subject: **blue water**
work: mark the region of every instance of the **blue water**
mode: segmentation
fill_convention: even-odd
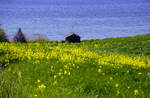
[[[21,27],[23,32],[27,37],[32,38],[36,35],[39,34],[43,36],[48,38],[50,40],[64,40],[64,36],[68,34],[70,32],[74,32],[80,35],[82,40],[89,39],[99,39],[111,37],[117,37],[130,36],[142,34],[150,33],[150,3],[143,3],[139,2],[141,3],[119,4],[95,4],[89,5],[91,4],[69,5],[51,5],[47,4],[39,5],[32,5],[6,4],[0,4],[0,23],[5,30],[9,38],[12,39],[13,37],[16,33],[19,27]]]

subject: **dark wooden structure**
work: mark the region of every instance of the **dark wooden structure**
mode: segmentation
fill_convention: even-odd
[[[80,40],[80,36],[72,32],[69,32],[71,33],[65,36],[65,41],[72,43],[77,43],[82,42]]]
[[[16,36],[14,36],[14,41],[17,42],[27,42],[27,41],[23,33],[22,32],[21,28],[20,27]]]

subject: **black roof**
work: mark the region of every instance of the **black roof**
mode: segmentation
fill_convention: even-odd
[[[79,35],[72,32],[69,33],[69,34],[64,37],[69,37],[75,35],[73,36],[81,37]]]

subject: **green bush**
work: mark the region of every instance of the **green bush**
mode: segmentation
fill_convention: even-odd
[[[0,42],[7,42],[8,40],[8,39],[5,32],[1,27],[0,30]]]

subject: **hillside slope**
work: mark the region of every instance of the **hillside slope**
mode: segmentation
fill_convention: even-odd
[[[85,40],[80,43],[75,44],[71,43],[55,42],[56,41],[48,42],[40,42],[18,43],[0,43],[0,62],[5,64],[4,68],[0,68],[0,98],[6,98],[10,97],[13,98],[27,98],[31,97],[44,98],[55,98],[59,97],[64,98],[68,97],[69,98],[75,97],[76,98],[97,98],[101,97],[106,98],[119,98],[124,97],[131,98],[135,97],[146,98],[150,97],[150,35],[149,34],[145,35],[141,35],[133,37],[114,38],[110,38],[101,40]]]

